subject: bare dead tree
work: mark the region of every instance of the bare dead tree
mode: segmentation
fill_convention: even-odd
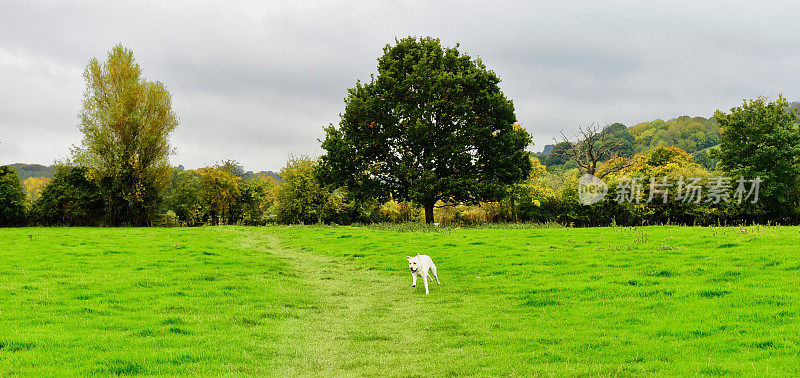
[[[616,172],[628,167],[632,164],[632,159],[626,158],[620,161],[613,162],[604,168],[602,172],[597,172],[599,163],[613,159],[620,156],[615,151],[621,144],[619,140],[607,141],[609,134],[606,127],[602,128],[598,125],[592,124],[585,127],[579,125],[577,134],[574,136],[573,141],[565,135],[563,131],[561,133],[562,140],[560,149],[552,153],[558,153],[568,157],[576,163],[582,174],[590,174],[596,176],[601,179],[609,174]],[[558,146],[559,141],[556,140]]]

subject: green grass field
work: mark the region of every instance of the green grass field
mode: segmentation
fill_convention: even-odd
[[[658,373],[668,375],[800,375],[800,227],[709,228],[651,227],[640,228],[422,229],[404,232],[400,226],[383,229],[363,227],[304,227],[152,229],[78,228],[0,229],[0,375],[150,374],[356,375],[440,376],[445,375],[622,375]],[[419,253],[431,254],[438,267],[442,286],[433,285],[427,297],[421,285],[413,289],[404,256]]]

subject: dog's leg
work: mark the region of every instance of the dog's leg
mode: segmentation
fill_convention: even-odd
[[[416,273],[412,273],[412,287],[415,287],[417,283],[417,275]]]
[[[432,265],[431,269],[438,285],[440,285],[439,279],[438,278],[437,269],[435,265]]]
[[[423,276],[424,285],[425,287],[425,291],[426,295],[429,294],[427,274]]]

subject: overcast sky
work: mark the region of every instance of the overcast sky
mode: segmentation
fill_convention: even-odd
[[[791,1],[489,1],[481,4],[464,1],[342,1],[220,2],[138,1],[57,2],[0,0],[0,164],[19,162],[48,164],[68,156],[70,146],[80,141],[77,116],[84,87],[82,72],[91,57],[103,58],[117,42],[131,48],[147,79],[163,82],[173,95],[173,107],[182,122],[171,139],[177,153],[170,161],[193,169],[227,159],[239,160],[247,170],[280,170],[290,154],[317,156],[322,153],[319,143],[324,125],[338,122],[347,88],[376,72],[376,60],[386,44],[407,35],[439,37],[447,46],[459,43],[463,52],[480,59],[502,79],[501,89],[515,103],[517,118],[533,136],[537,152],[563,129],[570,133],[578,124],[622,122],[629,126],[644,121],[685,115],[706,117],[760,95],[775,98],[779,92],[792,101],[800,98],[800,3]]]

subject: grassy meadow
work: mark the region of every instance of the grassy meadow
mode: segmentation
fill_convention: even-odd
[[[78,228],[28,228],[0,230],[0,375],[74,375],[78,374],[215,375],[395,375],[402,376],[485,375],[800,375],[800,227],[701,228],[679,227],[607,228],[507,228],[461,229],[400,226],[330,227]],[[427,297],[421,284],[412,289],[405,255],[430,254],[439,268],[440,286],[433,284]]]

